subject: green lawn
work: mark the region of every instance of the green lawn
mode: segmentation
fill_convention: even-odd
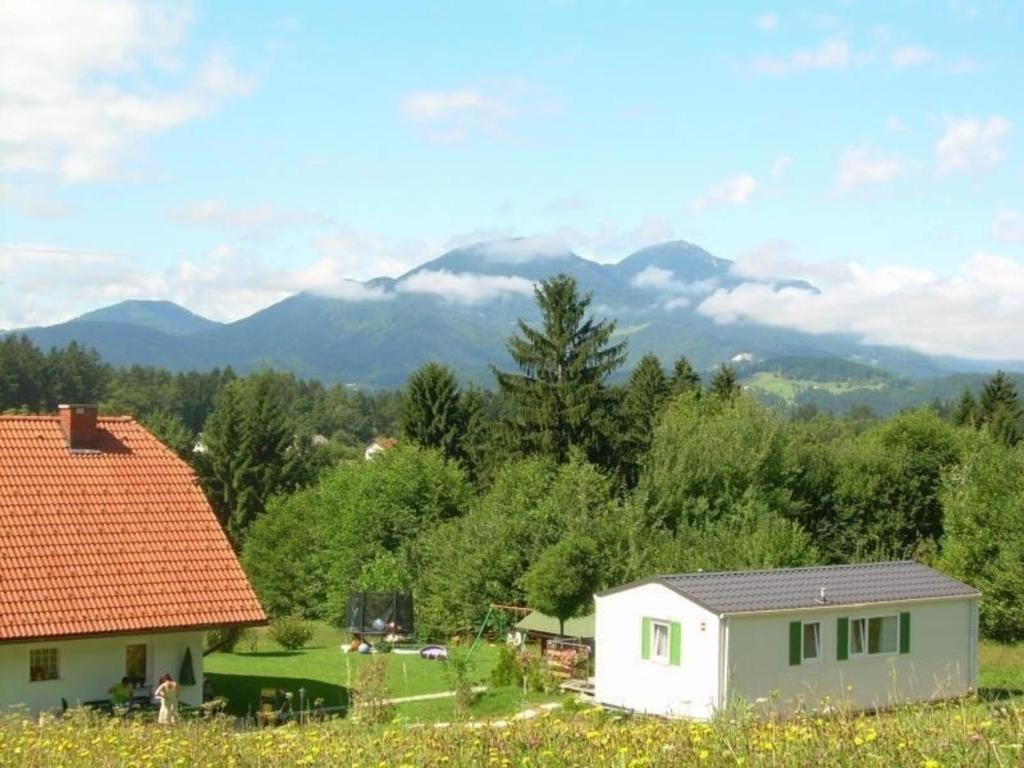
[[[214,653],[205,659],[205,670],[217,693],[229,699],[229,711],[238,716],[257,711],[260,688],[279,688],[294,693],[294,706],[298,707],[300,687],[305,689],[308,702],[322,696],[327,707],[343,707],[348,705],[348,691],[360,666],[368,661],[369,656],[340,653],[339,646],[349,638],[346,633],[318,623],[312,641],[300,651],[287,651],[274,644],[262,630],[256,631],[256,648],[251,649],[244,639],[234,653]],[[1024,645],[1009,646],[983,641],[980,647],[980,687],[985,698],[1024,697]],[[389,696],[395,698],[450,690],[452,686],[444,663],[408,655],[388,654],[384,657],[388,665]],[[559,695],[525,694],[517,689],[504,688],[486,691],[473,706],[472,715],[476,717],[505,716],[537,703],[559,699]],[[431,722],[451,720],[454,716],[452,699],[404,703],[397,708],[398,717],[412,721]],[[474,683],[487,684],[497,658],[497,647],[483,643],[473,654],[471,677]]]
[[[984,641],[980,645],[979,653],[980,663],[979,686],[982,696],[989,698],[1024,697],[1024,644],[1005,645]]]
[[[205,658],[205,671],[217,694],[226,697],[232,714],[245,715],[258,710],[260,690],[264,688],[279,688],[294,693],[293,704],[298,709],[300,687],[304,688],[307,703],[321,696],[327,707],[343,707],[348,705],[348,690],[356,678],[357,670],[371,658],[358,654],[343,654],[338,647],[349,640],[347,633],[316,622],[314,637],[306,648],[296,651],[282,649],[267,637],[265,630],[257,630],[255,648],[245,638],[232,653],[215,653]],[[388,668],[389,697],[395,698],[452,690],[446,663],[421,659],[418,655],[391,654],[384,655]],[[519,690],[501,689],[485,693],[474,707],[474,714],[481,716],[514,712],[531,703],[553,698],[531,694],[525,697]],[[453,703],[448,699],[400,705],[398,714],[413,720],[432,721],[451,719]],[[471,678],[475,684],[488,684],[491,672],[497,660],[497,648],[485,643],[476,648],[471,659]]]

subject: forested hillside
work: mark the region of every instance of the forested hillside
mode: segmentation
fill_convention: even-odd
[[[296,614],[339,621],[345,597],[352,588],[413,590],[422,631],[436,634],[472,628],[490,602],[566,605],[552,598],[552,581],[578,595],[655,572],[764,567],[912,557],[931,563],[983,590],[982,628],[989,637],[1024,640],[1024,452],[1022,407],[1014,379],[1000,372],[954,399],[905,411],[883,420],[864,407],[840,417],[805,407],[766,407],[744,389],[742,376],[728,365],[702,377],[685,357],[665,364],[650,354],[619,380],[628,348],[612,321],[598,319],[572,278],[559,276],[537,286],[537,322],[519,321],[508,341],[509,365],[494,371],[495,392],[466,386],[441,362],[417,368],[401,391],[371,395],[267,370],[240,378],[230,370],[176,375],[156,368],[113,368],[77,344],[43,353],[25,339],[12,337],[0,342],[0,407],[49,412],[60,401],[100,401],[107,411],[135,413],[194,466],[268,609],[275,615]],[[836,374],[833,364],[781,361],[752,372],[824,378]],[[364,461],[361,447],[381,434],[398,437],[399,445]],[[878,380],[844,362],[841,373],[870,385]],[[570,611],[587,608],[582,598]]]

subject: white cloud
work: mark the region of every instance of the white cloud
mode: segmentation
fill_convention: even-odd
[[[507,295],[517,295],[531,296],[533,292],[533,284],[525,278],[513,276],[485,275],[470,273],[455,273],[444,270],[435,271],[425,270],[416,272],[401,280],[396,286],[396,291],[403,293],[425,294],[435,296],[451,303],[466,304],[476,304]]]
[[[201,254],[186,257],[163,267],[141,268],[135,258],[119,254],[90,252],[36,244],[0,244],[0,328],[48,325],[70,319],[94,308],[127,299],[169,299],[215,320],[237,320],[298,292],[309,291],[349,301],[383,301],[394,295],[382,287],[356,282],[347,250],[325,248],[325,254],[308,264],[292,267],[270,266],[245,249],[223,244]],[[393,247],[367,237],[350,234],[349,244],[365,256],[373,246],[380,254]],[[362,264],[362,271],[375,272],[377,263]],[[406,265],[394,265],[403,272]]]
[[[458,144],[481,135],[498,139],[505,135],[505,123],[518,114],[518,108],[511,103],[514,95],[524,89],[523,83],[499,84],[487,91],[479,87],[467,87],[448,90],[419,90],[405,94],[400,101],[399,108],[404,119],[420,128],[428,139],[442,144]]]
[[[974,57],[967,55],[959,55],[949,65],[948,69],[951,74],[960,75],[972,74],[980,69],[981,65]]]
[[[93,307],[139,296],[157,296],[166,285],[163,281],[137,268],[130,259],[114,254],[70,249],[35,243],[0,244],[0,328],[13,328],[60,322]]]
[[[674,272],[670,270],[650,265],[633,276],[630,281],[635,287],[686,296],[707,294],[717,287],[718,281],[714,279],[710,279],[688,282],[678,280]]]
[[[792,163],[793,157],[789,155],[783,155],[776,157],[772,164],[771,171],[772,178],[778,180],[783,178],[788,170],[789,167]]]
[[[1003,209],[997,212],[992,228],[993,238],[1005,242],[1024,245],[1024,213],[1015,210]]]
[[[906,125],[898,116],[889,116],[886,121],[886,127],[889,132],[894,133],[904,133],[907,129]]]
[[[352,230],[337,230],[314,238],[312,248],[322,258],[335,265],[336,273],[345,277],[364,280],[382,276],[397,277],[436,255],[442,244],[423,241],[390,241],[378,236]]]
[[[481,255],[489,261],[496,263],[510,264],[523,263],[540,259],[558,258],[567,256],[571,252],[560,231],[548,234],[535,236],[495,240],[484,244],[480,249]]]
[[[990,169],[1000,164],[1007,157],[1003,142],[1013,130],[1013,124],[1003,116],[995,115],[983,121],[972,117],[958,118],[947,118],[945,132],[936,143],[935,148],[938,173],[943,174],[958,171],[980,171]]]
[[[0,203],[12,207],[23,215],[32,218],[47,219],[60,218],[69,214],[72,210],[70,205],[42,191],[36,189],[16,186],[0,182]]]
[[[187,204],[171,212],[172,219],[183,223],[235,230],[251,236],[267,234],[272,231],[290,225],[328,225],[331,221],[330,217],[309,211],[283,209],[272,205],[264,205],[245,207],[232,207],[217,199],[208,199]]]
[[[892,51],[890,58],[890,63],[893,68],[898,69],[902,69],[920,66],[928,63],[934,59],[934,53],[926,47],[918,45],[908,45],[899,47]]]
[[[861,186],[888,182],[900,176],[905,170],[905,163],[897,157],[888,155],[871,146],[864,145],[849,148],[840,156],[837,178],[837,189],[839,193],[845,193]]]
[[[905,346],[927,354],[946,354],[968,358],[1002,360],[1024,359],[1024,337],[1018,330],[1024,326],[1024,262],[979,252],[967,260],[959,274],[946,278],[927,270],[888,266],[873,268],[855,262],[830,265],[828,269],[808,267],[807,272],[817,272],[819,293],[795,288],[776,289],[762,284],[744,283],[734,289],[718,289],[701,303],[697,310],[723,324],[746,320],[813,333],[850,333],[867,343]]]
[[[760,15],[755,19],[755,24],[757,28],[763,31],[773,31],[777,29],[779,25],[779,19],[776,13],[767,12]]]
[[[722,204],[733,205],[741,205],[748,201],[758,188],[758,181],[748,173],[741,173],[726,179],[712,186],[703,194],[692,199],[689,204],[692,211],[699,212],[713,206]]]
[[[147,138],[188,122],[215,109],[225,98],[247,92],[249,84],[224,57],[215,54],[191,75],[178,59],[191,18],[186,6],[125,0],[56,0],[44,3],[27,0],[9,0],[0,16],[0,168],[9,171],[54,176],[70,182],[91,181],[119,175],[125,157]]]
[[[822,41],[817,47],[797,50],[787,56],[764,56],[753,59],[752,68],[756,74],[778,76],[785,75],[795,71],[844,69],[851,63],[851,50],[849,44],[841,38],[833,38]]]

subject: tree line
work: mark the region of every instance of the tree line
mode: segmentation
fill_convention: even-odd
[[[271,613],[342,620],[346,594],[353,589],[400,589],[414,592],[421,632],[439,635],[473,628],[490,602],[529,604],[564,619],[587,607],[593,590],[660,572],[790,566],[912,557],[934,565],[984,591],[981,618],[984,634],[1004,641],[1024,638],[1024,446],[1017,430],[1023,409],[1010,379],[1000,372],[989,381],[975,404],[946,418],[927,406],[885,420],[804,414],[797,418],[765,407],[743,392],[732,368],[723,367],[705,384],[683,357],[667,372],[657,358],[645,356],[623,387],[608,383],[625,354],[612,322],[595,320],[570,277],[558,277],[538,284],[539,325],[520,323],[507,345],[518,370],[495,370],[496,395],[461,388],[452,370],[430,363],[412,374],[403,395],[400,422],[402,444],[371,461],[343,462],[300,491],[275,496],[254,523],[243,548],[243,562]]]
[[[412,373],[402,393],[364,393],[267,370],[241,377],[229,370],[175,375],[152,367],[111,368],[77,345],[43,354],[21,337],[0,341],[0,407],[48,411],[60,400],[100,400],[106,410],[133,413],[194,466],[269,612],[341,621],[350,589],[405,589],[415,593],[421,631],[438,634],[472,628],[490,602],[529,603],[563,619],[584,608],[595,589],[660,572],[786,566],[912,557],[935,565],[983,590],[982,630],[999,639],[1024,639],[1024,448],[1021,404],[1011,378],[998,372],[976,397],[968,391],[959,402],[905,411],[886,421],[860,411],[843,418],[811,411],[767,408],[744,392],[733,369],[724,365],[705,382],[683,356],[666,369],[655,356],[644,356],[624,384],[611,384],[626,355],[614,322],[596,319],[572,279],[560,275],[536,286],[540,323],[519,323],[507,344],[516,369],[494,371],[496,391],[461,386],[452,370],[433,362]],[[381,434],[398,436],[400,445],[367,462],[361,447]]]

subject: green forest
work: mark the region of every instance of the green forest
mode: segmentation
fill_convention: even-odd
[[[370,393],[266,370],[240,378],[229,369],[176,374],[155,368],[114,368],[78,344],[43,352],[22,336],[0,339],[0,410],[51,413],[59,402],[99,402],[107,413],[132,413],[194,467],[269,613],[340,621],[351,589],[410,589],[416,596],[418,630],[427,637],[473,629],[491,602],[529,604],[563,618],[586,609],[593,590],[657,573],[913,558],[934,566],[982,590],[981,631],[998,641],[1024,640],[1024,410],[1012,378],[999,372],[959,399],[908,409],[882,420],[866,407],[838,417],[813,408],[763,404],[742,386],[736,370],[726,366],[702,377],[687,361],[643,357],[627,378],[619,375],[627,353],[611,321],[597,320],[572,278],[560,275],[537,284],[538,324],[519,323],[506,343],[515,367],[494,371],[494,390],[466,387],[439,360],[414,371],[402,391]],[[398,445],[369,460],[363,458],[365,444],[381,435],[397,437]]]

